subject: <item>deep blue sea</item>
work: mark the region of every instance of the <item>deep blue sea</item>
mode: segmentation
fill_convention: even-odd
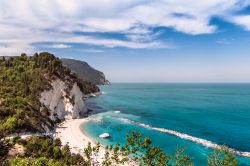
[[[169,154],[173,154],[177,149],[186,148],[186,152],[192,159],[195,165],[202,166],[207,164],[207,156],[213,152],[209,148],[192,141],[183,139],[175,135],[171,135],[151,128],[162,128],[186,134],[190,136],[199,138],[242,151],[250,152],[250,84],[152,84],[134,83],[128,84],[119,83],[108,86],[101,86],[101,91],[106,93],[97,97],[88,99],[88,105],[96,114],[91,116],[98,121],[91,121],[84,125],[85,132],[96,140],[105,145],[119,143],[124,143],[127,134],[134,130],[142,132],[146,137],[150,137],[155,145],[159,146]],[[238,157],[242,165],[250,165],[250,158]],[[102,139],[97,136],[107,131],[112,136],[108,139]],[[143,125],[148,125],[151,127],[143,127]]]

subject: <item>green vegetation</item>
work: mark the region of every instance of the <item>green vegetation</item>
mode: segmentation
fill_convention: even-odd
[[[79,79],[76,74],[72,73],[69,69],[63,66],[60,60],[53,55],[45,52],[29,57],[24,54],[19,57],[1,58],[0,61],[0,165],[9,166],[66,166],[70,165],[79,166],[100,166],[121,165],[125,163],[136,163],[143,166],[193,166],[192,158],[185,154],[185,149],[177,150],[174,155],[167,154],[160,148],[152,145],[151,139],[143,137],[140,133],[134,132],[126,138],[126,144],[122,146],[118,144],[114,146],[107,147],[103,161],[98,160],[100,152],[100,144],[94,147],[89,144],[81,154],[72,154],[68,146],[62,146],[60,140],[49,137],[31,137],[27,139],[22,139],[18,137],[10,141],[4,138],[8,135],[14,133],[27,132],[44,132],[43,124],[52,129],[54,122],[49,119],[50,111],[39,102],[40,93],[51,88],[50,82],[55,79],[59,78],[65,82],[70,89],[75,81],[83,93],[87,94],[99,91],[98,87],[88,82]],[[238,166],[239,164],[236,157],[231,152],[224,147],[220,149],[216,149],[214,153],[209,156],[208,161],[208,166]],[[17,144],[23,147],[24,153],[15,154],[11,156],[7,155],[9,150]]]
[[[184,154],[184,150],[177,150],[176,154],[172,155],[169,155],[164,152],[160,147],[153,146],[151,145],[152,143],[151,139],[147,138],[143,138],[141,133],[133,132],[132,131],[132,135],[127,135],[126,142],[126,143],[123,147],[118,144],[115,146],[107,147],[107,149],[105,155],[105,160],[101,163],[105,166],[107,166],[111,163],[122,164],[125,162],[129,162],[128,161],[137,163],[142,166],[163,166],[167,165],[182,166],[192,166],[191,158]]]
[[[53,139],[49,137],[32,137],[26,140],[18,138],[13,140],[11,144],[18,144],[23,145],[25,150],[24,154],[17,156],[13,156],[4,161],[2,165],[7,166],[55,166],[59,165],[90,166],[111,166],[122,165],[125,163],[137,163],[137,165],[146,166],[193,166],[192,160],[189,156],[185,154],[185,149],[177,150],[175,154],[171,155],[167,154],[162,150],[158,147],[151,145],[152,141],[148,138],[143,138],[141,134],[136,132],[132,132],[132,134],[127,136],[127,143],[123,146],[118,145],[107,147],[106,150],[105,155],[102,161],[98,160],[100,152],[100,143],[93,147],[89,143],[87,148],[84,149],[82,155],[78,154],[71,154],[68,146],[62,146],[59,139]],[[236,157],[225,148],[224,147],[220,150],[216,149],[214,153],[209,156],[208,161],[208,166],[239,166]]]
[[[1,134],[0,132],[0,166],[2,162],[5,158],[8,152],[9,148],[9,146],[7,142],[6,143],[4,139],[3,141],[3,136]]]
[[[78,77],[82,79],[83,80],[88,81],[96,85],[105,85],[110,83],[108,82],[110,81],[106,80],[104,73],[101,72],[95,69],[88,64],[88,63],[81,61],[73,59],[63,59],[65,58],[61,59],[62,63],[78,75]]]
[[[63,146],[62,148],[61,141],[58,139],[53,139],[49,137],[32,137],[26,140],[20,139],[14,140],[13,144],[17,143],[24,146],[25,150],[24,154],[20,156],[16,156],[13,158],[4,162],[3,165],[20,165],[24,166],[35,165],[33,166],[54,165],[83,165],[84,161],[83,157],[79,154],[71,154],[68,146]]]
[[[208,165],[209,166],[239,166],[239,164],[237,160],[236,156],[235,156],[231,153],[230,152],[226,147],[222,147],[220,150],[218,149],[215,150],[214,153],[209,156]]]
[[[1,58],[0,61],[0,133],[4,135],[29,131],[30,132],[43,132],[44,130],[42,124],[46,125],[47,127],[52,128],[54,123],[48,118],[50,113],[48,109],[40,104],[39,100],[41,92],[50,88],[50,82],[55,79],[59,78],[67,83],[68,87],[72,87],[72,82],[77,82],[81,90],[86,94],[99,91],[98,87],[90,83],[80,79],[67,68],[63,66],[60,60],[50,53],[45,52],[29,57],[23,54],[19,57]]]

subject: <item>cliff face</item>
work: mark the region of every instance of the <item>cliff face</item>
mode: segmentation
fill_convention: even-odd
[[[81,114],[86,112],[86,106],[83,97],[88,94],[98,92],[99,88],[95,85],[81,79],[69,69],[63,65],[59,58],[56,58],[54,55],[47,52],[43,52],[38,54],[37,53],[32,56],[23,55],[18,57],[0,58],[0,133],[4,135],[12,134],[18,132],[43,132],[53,128],[58,119],[71,118],[78,118]]]
[[[92,67],[87,63],[82,61],[71,59],[61,59],[62,62],[64,66],[68,67],[71,71],[75,72],[80,78],[86,81],[88,81],[96,85],[106,85],[110,84],[108,80],[106,80],[104,73],[97,70]]]
[[[87,110],[85,102],[83,100],[84,95],[79,88],[75,82],[70,90],[65,83],[59,79],[55,79],[51,84],[52,88],[41,93],[41,95],[40,102],[50,110],[50,119],[54,121],[57,119],[61,119],[68,118],[66,119],[73,118],[79,118],[80,114],[84,114]]]

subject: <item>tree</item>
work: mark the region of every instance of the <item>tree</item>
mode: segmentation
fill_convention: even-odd
[[[93,146],[93,151],[92,149],[93,153],[94,161],[94,165],[99,165],[98,156],[99,158],[100,147],[100,143],[96,143],[98,144],[94,147]]]
[[[110,146],[106,147],[106,152],[105,150],[104,158],[101,164],[104,166],[110,166],[123,165],[125,162],[129,165],[136,163],[142,166],[163,166],[167,165],[178,166],[192,166],[193,164],[190,157],[184,154],[185,149],[179,150],[173,155],[169,155],[164,152],[161,148],[151,145],[152,141],[148,138],[144,138],[141,133],[135,132],[133,131],[131,135],[127,135],[127,143],[122,147],[119,143],[114,146]],[[99,166],[100,163],[96,162],[93,157],[93,151],[95,151],[95,148],[91,148],[91,144],[89,143],[87,148],[84,149],[84,153],[87,160],[87,165],[92,165]]]
[[[14,128],[7,124],[7,119],[10,117],[16,117],[17,121],[15,129],[18,129],[18,132],[44,132],[43,124],[50,129],[58,122],[56,121],[52,121],[49,114],[50,110],[44,110],[39,99],[40,99],[40,95],[43,91],[52,89],[51,82],[56,79],[59,79],[65,82],[65,83],[69,89],[76,83],[79,85],[81,91],[86,94],[89,93],[93,93],[99,91],[98,87],[88,82],[85,82],[75,76],[69,69],[62,65],[62,62],[52,54],[45,52],[39,54],[35,53],[34,56],[27,56],[23,53],[22,56],[5,58],[5,57],[0,58],[0,128],[0,132],[5,133],[11,134],[16,133],[17,130],[11,130]]]
[[[147,138],[143,138],[142,134],[134,131],[133,130],[132,135],[127,135],[127,142],[124,148],[121,149],[125,149],[125,153],[124,154],[129,156],[132,160],[140,164],[140,165],[153,166],[162,166],[168,164],[170,160],[170,156],[166,154],[163,150],[158,147],[152,146],[151,143],[152,143],[151,139]]]
[[[92,149],[91,144],[89,141],[87,148],[84,149],[84,154],[87,159],[86,164],[87,166],[91,166],[92,164],[91,165],[92,161]]]
[[[239,166],[239,164],[235,155],[232,154],[229,149],[224,146],[217,148],[214,150],[214,153],[209,155],[208,162],[208,166]]]
[[[25,53],[21,53],[21,57],[23,58],[27,58],[27,54]]]
[[[29,92],[30,92],[29,83],[29,79],[26,73],[23,73],[22,76],[21,76],[24,88],[24,95],[27,96],[28,96]]]
[[[2,133],[0,133],[0,166],[1,164],[5,158],[6,154],[7,156],[8,150],[8,145],[3,138],[4,137]]]
[[[104,160],[102,161],[102,165],[105,166],[109,166],[113,163],[112,162],[110,158],[110,151],[109,153],[108,148],[106,148],[105,155],[104,156]]]

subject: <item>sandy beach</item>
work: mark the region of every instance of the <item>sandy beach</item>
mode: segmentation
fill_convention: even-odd
[[[81,125],[89,121],[89,118],[82,118],[80,119],[67,119],[57,127],[55,132],[56,132],[55,136],[56,138],[60,138],[62,145],[66,145],[68,144],[72,153],[83,153],[83,149],[87,147],[88,146],[88,142],[90,142],[92,146],[96,145],[97,143],[81,131]],[[101,147],[100,150],[100,155],[103,156],[105,151],[103,147]]]
[[[82,118],[80,119],[67,119],[56,128],[55,135],[56,138],[60,138],[63,146],[68,144],[72,153],[78,153],[83,154],[83,149],[87,147],[89,142],[91,143],[92,147],[98,143],[82,132],[80,127],[90,120],[90,118]],[[103,160],[105,152],[105,148],[101,146],[100,149],[99,156],[97,157],[97,161],[101,163]],[[127,162],[129,163],[119,164],[116,165],[130,166],[134,166],[137,165],[136,163],[132,162]]]

